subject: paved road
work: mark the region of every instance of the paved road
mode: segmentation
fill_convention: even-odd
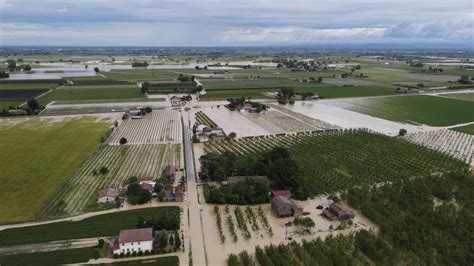
[[[191,136],[192,133],[190,129],[189,114],[185,112],[183,113],[184,125],[183,129],[184,131],[184,142],[186,170],[186,174],[188,181],[188,205],[190,224],[189,233],[190,235],[193,265],[207,265],[207,258],[205,244],[205,240],[201,216],[201,207],[198,201],[196,174],[194,167],[194,161]]]

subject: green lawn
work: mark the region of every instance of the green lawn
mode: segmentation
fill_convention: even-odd
[[[179,215],[180,211],[178,207],[155,207],[153,208],[148,208],[117,212],[95,216],[78,221],[59,222],[27,227],[11,229],[0,231],[0,246],[7,246],[45,242],[59,240],[87,238],[94,237],[102,237],[118,235],[120,230],[125,229],[132,229],[136,227],[138,217],[150,218],[151,217],[165,217],[163,216],[176,217],[179,221]]]
[[[362,102],[357,103],[350,108],[355,111],[382,118],[397,121],[416,124],[424,124],[432,126],[447,126],[470,122],[474,121],[474,102],[433,96],[416,95],[414,96],[382,97],[366,99]]]
[[[39,98],[40,105],[46,105],[52,101],[83,100],[95,100],[118,99],[132,99],[147,98],[135,85],[127,86],[119,85],[115,87],[109,85],[103,86],[89,86],[85,88],[79,87],[81,86],[63,87],[59,88],[49,93],[44,96]]]
[[[458,132],[466,133],[467,134],[474,135],[474,124],[470,124],[470,125],[460,127],[452,128],[450,129]]]
[[[97,256],[97,251],[90,247],[85,247],[87,248],[71,249],[57,251],[41,252],[24,254],[8,255],[0,256],[0,265],[54,265],[71,264],[84,263]]]
[[[32,219],[36,213],[45,203],[64,183],[95,148],[99,141],[100,137],[106,130],[109,124],[95,122],[95,118],[88,118],[69,120],[62,122],[46,122],[36,118],[13,125],[6,122],[0,124],[0,150],[3,155],[0,165],[0,202],[5,203],[0,205],[0,223],[9,223],[23,221]]]

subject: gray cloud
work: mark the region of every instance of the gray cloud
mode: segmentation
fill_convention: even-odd
[[[161,0],[80,0],[0,0],[0,45],[63,44],[91,45],[105,43],[109,45],[182,45],[226,45],[237,43],[249,45],[256,44],[273,44],[364,41],[371,42],[383,41],[410,42],[421,40],[431,42],[445,41],[456,42],[465,42],[473,39],[473,8],[471,0],[434,1],[422,0],[364,0],[360,1],[346,0],[321,1],[299,0]],[[64,34],[68,34],[68,38],[61,38]]]

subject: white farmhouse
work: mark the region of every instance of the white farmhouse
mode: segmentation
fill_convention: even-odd
[[[152,251],[153,247],[153,228],[144,228],[140,229],[121,230],[118,238],[114,240],[113,247],[113,254],[119,254],[124,253],[124,254],[142,251],[143,252],[149,251],[148,252]]]

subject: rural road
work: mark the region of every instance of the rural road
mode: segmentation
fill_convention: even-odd
[[[188,181],[188,207],[190,223],[189,233],[191,242],[192,260],[193,265],[207,265],[207,258],[203,228],[201,213],[201,207],[198,201],[198,198],[196,174],[194,167],[194,159],[192,147],[189,113],[185,112],[183,113],[184,125],[183,129],[184,131],[184,141],[186,173]]]

